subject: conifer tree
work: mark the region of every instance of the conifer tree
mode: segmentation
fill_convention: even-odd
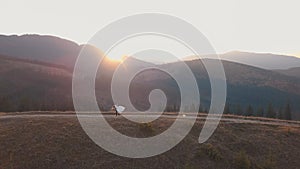
[[[286,105],[284,112],[285,119],[288,120],[292,120],[292,116],[290,103],[288,102]]]
[[[246,116],[253,116],[254,114],[254,113],[253,109],[251,105],[250,104],[247,108],[246,112]]]
[[[271,103],[268,105],[267,114],[266,112],[266,117],[271,118],[275,118],[276,116],[276,112],[275,112],[273,107]]]

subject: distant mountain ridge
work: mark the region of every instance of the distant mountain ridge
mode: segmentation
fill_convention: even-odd
[[[300,78],[300,67],[296,67],[288,69],[273,70],[275,71],[282,74],[289,76]]]
[[[289,69],[295,67],[300,67],[300,58],[292,56],[282,55],[273,54],[269,53],[259,53],[234,51],[218,55],[220,59],[238,63],[240,63],[257,67],[265,69],[273,70],[274,69]],[[185,58],[185,60],[192,60],[197,59],[199,58],[194,56],[190,56]],[[205,55],[201,57],[204,58],[211,58],[210,55]]]
[[[81,49],[88,45],[79,45],[70,41],[54,37],[35,35],[26,35],[22,36],[0,36],[0,110],[5,111],[1,106],[7,105],[8,110],[18,111],[19,110],[65,110],[72,109],[72,70],[78,54]],[[255,108],[262,107],[266,107],[267,104],[272,103],[277,110],[289,100],[292,105],[294,115],[300,114],[300,105],[296,102],[300,100],[300,79],[277,71],[269,70],[240,63],[222,60],[227,78],[228,90],[227,103],[235,109],[238,105],[244,108],[250,104]],[[115,70],[119,67],[124,76],[135,69],[154,66],[164,68],[174,72],[181,76],[181,68],[178,62],[156,65],[130,57],[121,62],[114,62],[108,59],[104,59],[104,62],[100,64],[102,70],[96,79],[96,93],[98,102],[102,108],[107,109],[111,107],[112,103],[110,91],[110,86],[111,78]],[[148,99],[148,95],[151,90],[158,88],[166,92],[170,106],[178,103],[180,94],[175,81],[169,76],[159,71],[151,70],[147,70],[137,76],[132,82],[130,95],[133,99],[134,105],[144,110],[149,106]],[[185,61],[194,74],[198,83],[202,101],[204,106],[208,109],[210,102],[210,84],[207,73],[200,60]],[[92,47],[89,50],[91,54],[99,55],[98,50]]]
[[[44,62],[63,65],[67,67],[72,67],[75,63],[77,56],[81,49],[81,46],[71,41],[52,36],[32,35],[20,35],[22,36],[12,35],[10,36],[0,35],[0,54],[2,55],[9,56],[22,59],[27,59]]]
[[[10,56],[23,59],[29,59],[39,61],[46,62],[63,65],[70,68],[73,68],[77,57],[80,51],[84,45],[80,45],[74,42],[57,37],[53,36],[43,35],[34,35],[12,35],[8,36],[4,35],[0,35],[0,55]],[[295,57],[293,56],[279,55],[268,53],[253,53],[247,52],[234,51],[223,54],[219,54],[221,59],[239,63],[241,63],[265,69],[289,69],[295,67],[300,67],[300,58]],[[191,60],[195,59],[194,55],[184,59]],[[207,56],[203,56],[204,58]]]
[[[254,53],[246,52],[232,51],[234,52],[230,52],[220,55],[221,58],[225,60],[241,63],[249,65],[266,69],[287,69],[295,67],[300,67],[300,58],[299,58],[292,56],[283,55],[279,55],[268,53]]]

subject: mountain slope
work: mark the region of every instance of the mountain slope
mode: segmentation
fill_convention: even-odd
[[[35,110],[72,110],[71,83],[72,75],[68,70],[50,65],[44,65],[39,63],[5,58],[0,58],[0,91],[1,95],[0,102],[0,111]],[[277,110],[289,100],[292,106],[294,114],[300,113],[300,106],[297,102],[300,98],[300,79],[294,78],[271,71],[232,62],[223,61],[223,63],[227,79],[228,90],[227,101],[235,111],[235,107],[239,105],[244,108],[250,104],[255,108],[261,107],[265,107],[271,102]],[[146,110],[150,105],[148,98],[150,92],[154,89],[160,89],[164,91],[168,99],[168,106],[172,106],[180,102],[180,93],[175,80],[167,74],[159,70],[149,69],[138,74],[131,82],[129,94],[132,102],[139,110]],[[131,60],[130,58],[121,63],[112,62],[106,59],[102,64],[102,71],[97,75],[96,82],[96,94],[99,105],[102,109],[109,109],[113,103],[110,92],[111,88],[110,84],[114,71],[119,67],[124,74],[121,75],[126,79],[126,75],[132,71],[134,67],[139,68],[148,64],[141,61]],[[201,104],[208,109],[210,102],[210,85],[208,76],[200,60],[186,62],[194,74],[199,85],[199,89],[201,96]],[[176,62],[157,66],[174,72],[182,77],[180,64]],[[122,86],[122,79],[119,84]],[[131,67],[131,69],[126,69],[126,67]],[[215,60],[207,60],[212,62]]]
[[[275,71],[282,74],[289,76],[296,77],[296,78],[300,78],[300,67],[296,67],[288,69],[284,69],[278,70],[279,69],[275,70],[273,71]]]
[[[30,35],[24,35],[20,36],[14,35],[10,36],[0,35],[0,54],[12,57],[23,59],[28,59],[36,61],[40,61],[50,63],[64,65],[64,66],[72,68],[76,60],[78,54],[81,48],[79,45],[71,41],[52,36]]]
[[[256,109],[260,107],[266,108],[269,103],[271,103],[278,109],[283,106],[289,101],[290,101],[295,112],[300,112],[300,107],[297,102],[300,98],[300,80],[268,70],[242,64],[227,61],[223,61],[225,72],[227,79],[227,102],[236,112],[236,107],[239,106],[246,108],[250,103]],[[206,108],[209,107],[210,97],[210,83],[205,69],[200,60],[186,61],[186,63],[191,69],[197,79],[202,103]],[[175,82],[171,82],[171,78],[162,77],[161,72],[153,71],[149,71],[145,76],[147,77],[143,84],[155,84],[163,82],[169,86],[173,86]],[[185,77],[181,72],[181,68],[179,63],[170,63],[160,66],[162,67],[176,73],[178,77]],[[172,94],[170,98],[179,98],[179,95]],[[214,62],[214,60],[206,60],[206,62]],[[139,81],[143,81],[142,77]]]
[[[300,67],[300,58],[299,58],[292,56],[283,55],[279,55],[268,53],[259,53],[234,51],[223,54],[218,55],[220,59],[229,61],[248,65],[261,68],[264,69],[270,69],[268,70],[277,69],[287,69],[295,67]],[[189,56],[184,59],[184,60],[188,61],[198,59],[198,57],[193,56]],[[204,58],[212,58],[211,55],[205,55],[201,57]]]
[[[0,111],[35,110],[61,110],[72,109],[72,99],[71,94],[72,84],[72,69],[80,49],[88,46],[80,46],[72,42],[53,37],[47,37],[35,35],[27,35],[19,37],[17,36],[7,37],[1,37],[0,42],[5,45],[0,47],[0,51],[6,51],[5,56],[0,56]],[[256,109],[259,107],[265,107],[271,102],[277,110],[289,101],[291,103],[294,114],[300,113],[300,106],[298,102],[300,99],[300,78],[289,76],[276,72],[243,64],[227,61],[223,61],[227,82],[228,91],[227,102],[236,111],[238,106],[245,108],[250,104]],[[128,58],[122,62],[116,62],[106,59],[100,65],[101,70],[98,72],[96,80],[96,94],[100,107],[106,110],[110,108],[113,103],[111,97],[111,80],[114,73],[117,69],[121,72],[118,85],[122,86],[128,75],[141,68],[154,67],[163,68],[175,73],[180,77],[184,78],[182,71],[182,63],[177,62],[160,65],[156,65],[138,60],[133,58]],[[180,101],[180,93],[175,80],[167,74],[161,71],[150,69],[137,74],[131,83],[129,93],[131,100],[136,107],[141,110],[146,110],[150,104],[148,98],[150,92],[154,89],[160,89],[164,91],[168,99],[168,106],[177,106]],[[186,61],[194,74],[199,85],[199,89],[201,96],[201,104],[207,109],[210,104],[210,84],[207,73],[200,60]],[[87,50],[94,57],[100,57],[99,50],[92,47]],[[215,61],[207,58],[206,62],[213,62]]]
[[[230,52],[220,55],[220,57],[224,60],[226,60],[245,64],[266,69],[286,69],[294,67],[299,67],[300,65],[300,58],[294,57],[292,56],[278,55],[267,53],[260,53],[240,52],[236,51],[234,52]]]
[[[0,54],[17,58],[26,59],[51,63],[58,64],[65,66],[69,68],[73,68],[77,57],[79,53],[83,46],[75,43],[71,41],[63,39],[53,36],[31,35],[23,35],[19,36],[15,35],[9,36],[4,35],[0,35]],[[300,58],[295,57],[291,56],[279,55],[264,53],[255,53],[234,51],[219,55],[223,60],[226,60],[245,64],[266,69],[287,69],[295,67],[300,67]],[[196,58],[192,56],[187,58],[185,58],[189,60]]]
[[[68,71],[64,69],[55,67],[51,65],[46,66],[45,64],[38,64],[34,62],[25,61],[0,57],[0,111],[19,111],[34,110],[51,110],[58,109],[63,110],[72,109],[71,90],[71,84],[72,74]]]

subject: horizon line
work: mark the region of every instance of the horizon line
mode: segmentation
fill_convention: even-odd
[[[240,49],[231,49],[223,52],[218,52],[215,54],[219,55],[226,54],[232,52],[248,53],[263,54],[283,55],[284,56],[295,57],[300,59],[300,51],[297,53],[288,53],[270,52],[252,51]],[[70,41],[77,44],[79,46],[88,44],[88,42],[82,43],[81,41],[81,43],[73,39],[62,36],[57,35],[53,34],[49,34],[35,33],[16,33],[6,34],[0,33],[0,36],[24,36],[28,35],[47,36],[58,38],[65,40]],[[211,55],[209,54],[202,54],[205,55]]]

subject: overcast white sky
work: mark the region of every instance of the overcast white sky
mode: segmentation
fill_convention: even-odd
[[[224,1],[216,0],[209,0],[205,1],[197,0],[182,1],[170,0],[151,0],[147,1],[137,0],[123,0],[90,1],[52,0],[47,1],[35,0],[1,0],[0,5],[0,22],[1,20],[0,34],[22,34],[29,33],[53,35],[69,39],[81,43],[86,43],[93,34],[106,25],[111,22],[122,17],[143,12],[160,12],[177,16],[191,23],[199,29],[210,41],[218,53],[221,53],[233,50],[237,50],[257,52],[267,52],[283,54],[300,54],[300,0],[284,0],[279,1],[265,0],[250,0],[246,1],[236,0],[228,0]]]

